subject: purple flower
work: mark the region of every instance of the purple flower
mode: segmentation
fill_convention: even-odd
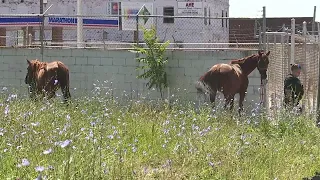
[[[40,172],[44,171],[45,168],[42,166],[38,166],[34,169],[38,172]]]
[[[63,148],[67,147],[71,142],[70,140],[66,140],[63,142],[61,142],[60,146]]]
[[[49,165],[48,168],[50,170],[54,170],[54,167],[51,165]]]
[[[29,166],[30,165],[30,161],[29,163],[28,159],[24,158],[22,159],[22,163],[17,165],[17,167],[25,166]]]
[[[43,151],[43,154],[50,154],[52,151],[51,147],[50,149]]]
[[[10,111],[9,109],[9,105],[8,104],[5,108],[5,112],[4,110],[5,116],[7,116]]]
[[[22,158],[22,166],[29,166],[30,165],[30,161],[29,163],[28,159],[24,158],[23,160]]]
[[[32,126],[37,126],[41,123],[37,122],[35,123],[31,123]]]

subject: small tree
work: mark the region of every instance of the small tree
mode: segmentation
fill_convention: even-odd
[[[150,89],[155,86],[160,93],[162,99],[163,97],[163,89],[168,86],[167,78],[167,74],[165,71],[165,66],[168,61],[168,57],[164,58],[166,49],[170,42],[169,40],[162,44],[159,43],[159,39],[156,35],[156,30],[153,25],[149,30],[143,27],[142,26],[144,38],[147,48],[144,48],[137,45],[133,45],[134,50],[130,52],[139,53],[145,56],[136,58],[137,62],[144,63],[139,67],[135,69],[138,71],[143,69],[144,73],[136,77],[142,79],[149,79],[149,82],[145,85]]]

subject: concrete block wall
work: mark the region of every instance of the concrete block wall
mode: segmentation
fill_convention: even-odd
[[[123,97],[125,93],[129,98],[135,98],[143,96],[148,96],[151,98],[158,98],[160,94],[152,90],[148,91],[146,87],[147,80],[138,80],[136,71],[137,63],[135,59],[135,54],[125,50],[112,50],[106,51],[102,50],[80,49],[45,49],[43,61],[61,60],[70,68],[71,92],[75,96],[79,93],[88,92],[94,89],[112,89],[112,93],[116,96]],[[168,77],[170,89],[170,97],[175,96],[183,99],[196,100],[196,90],[194,84],[202,74],[204,74],[212,65],[223,62],[227,63],[231,60],[249,55],[256,52],[232,51],[168,51],[166,55],[170,58],[167,68]],[[24,82],[27,66],[26,59],[41,59],[40,49],[23,49],[5,48],[0,50],[0,87],[15,88],[22,93],[27,93],[27,87]],[[247,102],[258,101],[259,99],[260,75],[256,69],[250,76],[247,96],[246,98]],[[165,95],[168,96],[166,89]]]

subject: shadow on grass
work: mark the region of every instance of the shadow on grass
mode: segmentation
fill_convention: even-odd
[[[304,178],[301,180],[320,180],[320,173],[318,172],[317,172],[314,174],[316,175],[310,178]]]

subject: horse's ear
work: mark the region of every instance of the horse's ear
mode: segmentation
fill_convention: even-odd
[[[29,66],[31,63],[28,59],[27,59],[26,60]]]
[[[269,50],[266,54],[268,57],[270,55],[270,51]]]

